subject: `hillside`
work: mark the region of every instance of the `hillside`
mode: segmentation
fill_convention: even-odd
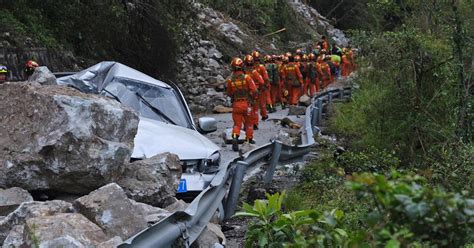
[[[342,32],[334,27],[314,9],[299,1],[290,0],[234,3],[236,8],[226,8],[218,1],[172,1],[154,0],[118,1],[111,0],[91,3],[66,3],[59,1],[46,4],[41,1],[18,1],[6,3],[6,8],[0,11],[3,25],[0,31],[2,55],[0,63],[12,65],[13,78],[20,78],[21,65],[29,58],[33,58],[55,71],[76,71],[103,60],[113,60],[118,61],[163,80],[171,80],[177,83],[183,91],[193,112],[202,112],[209,111],[216,105],[225,103],[227,98],[222,94],[224,78],[229,75],[228,66],[232,57],[247,54],[256,49],[265,52],[278,54],[294,49],[311,45],[323,35],[327,35],[340,44],[347,44],[347,40]],[[282,29],[286,30],[273,35],[267,35]]]

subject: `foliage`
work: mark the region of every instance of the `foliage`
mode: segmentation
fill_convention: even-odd
[[[179,1],[155,0],[123,1],[112,0],[96,1],[65,1],[53,0],[49,1],[31,0],[18,0],[16,1],[6,1],[2,6],[1,18],[3,25],[7,30],[13,32],[12,36],[18,36],[12,45],[22,47],[26,38],[44,46],[56,48],[63,47],[72,51],[77,55],[90,61],[112,60],[121,62],[155,76],[167,75],[173,77],[177,50],[185,41],[181,31],[191,25],[189,16],[194,14],[187,5]]]
[[[371,147],[363,150],[364,151],[353,152],[349,151],[344,153],[339,157],[337,161],[339,166],[343,168],[346,174],[351,174],[355,172],[383,172],[388,170],[392,168],[398,168],[400,163],[399,159],[395,156],[394,152],[389,152],[385,150],[381,150]]]
[[[296,40],[303,40],[312,38],[308,31],[297,18],[287,1],[283,0],[246,0],[242,1],[222,0],[203,0],[202,2],[226,14],[232,18],[240,21],[246,24],[254,31],[259,35],[264,35],[281,29],[286,27],[287,32],[283,32],[271,37],[281,41]],[[287,46],[288,44],[282,42],[281,46]]]
[[[386,244],[394,244],[398,246],[406,246],[410,244],[421,244],[440,247],[460,247],[474,241],[474,199],[469,199],[465,193],[449,193],[439,187],[432,187],[426,183],[426,179],[416,175],[404,175],[393,170],[389,177],[378,174],[365,173],[354,176],[348,184],[360,199],[371,202],[374,208],[365,220],[365,224],[371,228],[365,232],[366,240],[373,240],[373,245]]]
[[[360,47],[359,76],[357,80],[360,90],[354,94],[352,103],[339,108],[333,124],[341,134],[352,137],[357,150],[370,146],[388,150],[394,150],[404,165],[411,164],[419,168],[430,167],[423,161],[434,153],[440,153],[445,145],[455,143],[468,144],[473,136],[472,127],[474,99],[472,95],[472,56],[474,46],[466,41],[473,40],[472,17],[463,12],[474,6],[468,1],[460,3],[458,12],[452,10],[453,6],[447,3],[425,4],[415,1],[406,1],[403,6],[391,1],[371,1],[371,6],[380,12],[400,19],[400,25],[390,31],[378,30],[374,32],[360,31],[352,33],[353,41]],[[452,22],[456,17],[459,23]]]
[[[295,211],[287,213],[282,213],[282,203],[285,196],[284,192],[281,194],[267,195],[267,200],[256,200],[252,206],[244,202],[243,211],[236,213],[236,216],[247,216],[257,218],[256,222],[251,223],[248,229],[246,236],[245,247],[252,247],[256,245],[259,247],[321,247],[336,246],[345,242],[347,238],[347,232],[339,227],[339,223],[344,215],[342,211],[338,210],[334,210],[330,212],[322,213],[312,210]]]

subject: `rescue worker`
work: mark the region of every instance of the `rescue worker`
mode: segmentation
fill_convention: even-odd
[[[346,77],[350,75],[351,71],[351,62],[348,57],[348,52],[346,48],[343,49],[343,54],[341,58],[341,75],[344,77]]]
[[[25,65],[24,72],[27,81],[29,78],[34,72],[37,67],[39,67],[39,65],[36,61],[32,60],[28,60]]]
[[[258,94],[258,100],[260,111],[261,117],[262,115],[262,120],[264,120],[268,119],[267,106],[267,105],[271,105],[270,88],[270,82],[269,77],[267,71],[265,67],[261,62],[261,56],[259,52],[255,51],[251,53],[254,60],[254,68],[260,75],[264,81],[264,84],[258,86],[259,93]],[[272,108],[272,106],[268,107]]]
[[[327,36],[322,36],[321,47],[323,49],[327,51],[330,51],[330,46],[329,42],[326,37]]]
[[[316,93],[320,91],[319,86],[319,81],[317,73],[316,56],[312,53],[308,55],[307,70],[307,77],[305,83],[305,89],[304,91],[307,95],[309,90],[309,96],[313,97]]]
[[[333,75],[337,78],[339,78],[341,73],[340,70],[341,58],[342,57],[337,54],[332,54],[330,59],[332,63],[334,66],[334,71]]]
[[[277,100],[281,102],[280,97],[281,99],[280,90],[280,84],[279,67],[275,62],[272,56],[268,55],[266,57],[265,55],[266,68],[267,72],[270,82],[270,93],[271,101],[270,108],[269,112],[272,113],[276,112],[276,108],[275,108]]]
[[[333,78],[331,72],[330,67],[327,62],[331,58],[328,56],[324,56],[320,58],[317,65],[317,69],[319,80],[322,85],[322,89],[326,88],[333,80]]]
[[[356,70],[356,66],[354,54],[351,46],[349,45],[347,49],[348,49],[348,58],[351,64],[350,71],[351,72]]]
[[[283,71],[284,78],[286,83],[286,88],[288,89],[289,93],[289,104],[292,105],[297,105],[301,93],[301,89],[303,86],[303,81],[301,73],[296,63],[295,62],[295,57],[293,57],[290,53],[288,57],[288,62]]]
[[[8,74],[9,72],[7,67],[2,65],[0,65],[0,84],[1,84],[7,81],[8,79]]]
[[[280,92],[282,109],[286,109],[287,104],[289,100],[288,98],[289,94],[289,92],[288,88],[286,84],[285,74],[284,74],[286,66],[288,63],[288,54],[284,55],[282,55],[282,63],[279,69],[280,81]]]
[[[306,82],[307,76],[307,66],[308,56],[305,54],[304,53],[301,57],[301,60],[299,64],[299,68],[302,75],[303,80],[302,91],[301,95],[306,94],[307,94],[307,90],[306,92],[304,91],[305,89],[304,87]]]
[[[251,113],[252,111],[252,102],[257,91],[256,86],[251,76],[246,75],[243,68],[244,64],[241,58],[234,58],[231,63],[231,66],[233,71],[227,82],[227,94],[232,98],[232,118],[234,123],[232,133],[232,147],[233,151],[238,151],[238,140],[243,123],[245,125],[246,142],[253,143],[253,125]]]
[[[262,77],[258,71],[254,69],[254,60],[252,56],[248,55],[244,57],[244,66],[245,74],[249,75],[253,80],[256,86],[258,91],[262,88],[263,88],[265,83]],[[252,120],[253,128],[254,130],[258,130],[259,118],[258,114],[258,110],[260,105],[259,98],[259,91],[254,97],[254,101],[252,104]],[[264,107],[265,111],[267,110]]]

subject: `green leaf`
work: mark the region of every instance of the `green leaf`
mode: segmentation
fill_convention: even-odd
[[[385,248],[398,248],[400,247],[400,243],[399,241],[395,239],[390,239],[392,240],[389,240],[385,246]]]

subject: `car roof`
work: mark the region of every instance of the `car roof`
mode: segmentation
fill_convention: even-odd
[[[100,93],[113,79],[118,77],[123,78],[127,78],[166,88],[171,88],[171,86],[163,82],[125,65],[114,61],[104,61],[90,67],[77,73],[64,77],[58,78],[57,82],[61,85],[69,85],[87,93]]]

